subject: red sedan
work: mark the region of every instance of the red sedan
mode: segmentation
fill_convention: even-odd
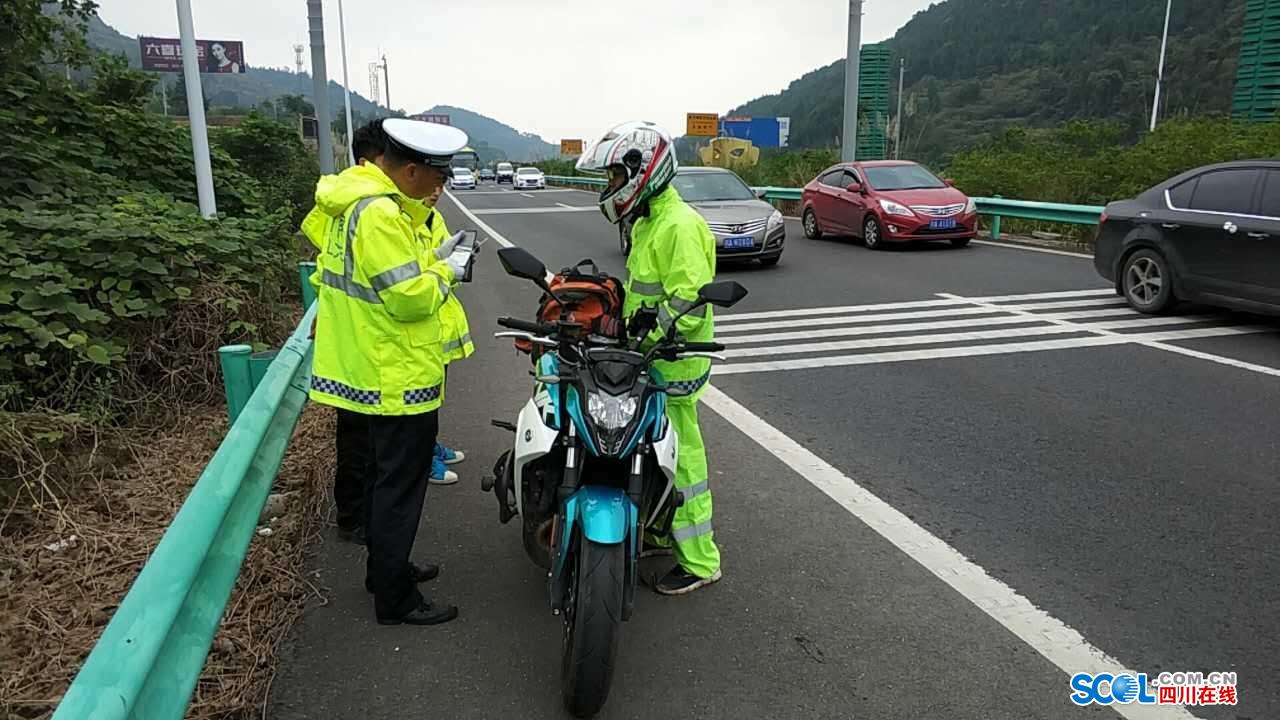
[[[966,246],[976,234],[976,208],[973,200],[919,164],[905,161],[872,161],[840,164],[827,169],[804,187],[802,197],[802,219],[805,236],[814,240],[826,234],[860,236],[868,248],[881,249],[888,243],[947,240],[957,247]]]

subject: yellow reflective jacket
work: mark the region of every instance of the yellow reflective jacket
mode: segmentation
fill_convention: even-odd
[[[695,303],[699,289],[714,280],[716,259],[714,237],[704,219],[682,200],[674,188],[669,187],[649,200],[649,214],[638,219],[632,229],[632,247],[627,263],[628,275],[623,315],[628,319],[642,306],[657,307],[660,323],[647,340],[650,345],[663,336],[676,317]],[[688,358],[673,362],[660,361],[655,364],[669,384],[677,384],[693,392],[700,391],[710,376],[710,360],[706,358]],[[707,342],[714,340],[714,320],[711,306],[707,305],[675,321],[677,333],[688,341]]]
[[[441,310],[442,340],[442,351],[446,365],[455,360],[467,358],[474,353],[474,345],[469,330],[469,325],[465,310],[456,293],[451,293]],[[433,253],[450,235],[443,215],[432,207],[421,231],[429,235],[428,245]]]
[[[303,232],[322,250],[317,258],[318,304],[311,400],[365,414],[408,415],[433,411],[441,405],[443,370],[439,311],[449,294],[454,274],[446,263],[437,261],[418,232],[426,217],[428,209],[419,201],[406,197],[378,167],[365,164],[320,179],[316,193],[316,208],[303,222]]]

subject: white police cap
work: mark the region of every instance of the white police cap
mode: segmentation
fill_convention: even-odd
[[[446,125],[402,118],[386,118],[382,124],[382,128],[388,139],[413,154],[421,155],[427,164],[445,169],[447,175],[451,165],[452,156],[464,148],[468,142],[467,134],[458,128]]]

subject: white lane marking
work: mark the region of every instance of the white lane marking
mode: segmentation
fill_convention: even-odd
[[[519,193],[524,197],[526,197],[531,199],[534,198],[534,195],[529,193]]]
[[[1110,297],[1066,300],[1051,302],[1038,302],[1033,304],[1017,303],[1010,304],[982,303],[985,305],[989,304],[994,308],[1012,308],[1023,311],[1033,311],[1095,306],[1107,306],[1128,307],[1127,302],[1122,298],[1114,296]]]
[[[713,386],[708,386],[702,398],[703,403],[850,513],[1066,673],[1086,672],[1137,675],[1111,656],[1087,641],[1080,633],[1038,607],[1027,599],[868,490]],[[1195,718],[1181,706],[1111,705],[1125,720],[1185,720]]]
[[[959,346],[918,350],[830,356],[750,363],[737,363],[713,366],[712,375],[722,375],[799,370],[832,367],[1020,353],[1142,343],[1273,332],[1270,328],[1250,326],[1236,327],[1217,327],[1147,333],[1092,335],[1088,337],[969,346]],[[1078,326],[1080,332],[1089,332],[1086,326]]]
[[[1188,348],[1153,341],[1141,343],[1143,346],[1184,355],[1220,364],[1273,376],[1280,377],[1280,368],[1251,363],[1231,358],[1199,351]]]
[[[1263,374],[1280,376],[1280,370],[1266,366],[1246,362],[1227,357],[1210,354],[1166,344],[1161,340],[1193,339],[1180,337],[1158,338],[1147,335],[1138,340],[1138,344],[1154,349],[1185,355]],[[1081,328],[1106,336],[1135,337],[1132,335],[1119,335],[1104,328],[1090,329],[1092,326],[1077,324],[1061,320],[1048,320],[1050,322],[1064,326]],[[1249,333],[1274,333],[1280,329],[1255,326],[1243,326]],[[947,299],[958,299],[962,297],[953,294],[939,293],[939,297]],[[1038,317],[1033,313],[1021,312],[1016,310],[1013,312],[1026,317]],[[980,307],[993,308],[998,306],[987,303],[977,302]]]
[[[469,209],[458,200],[450,191],[446,189],[445,194],[474,224],[482,230],[490,237],[504,247],[512,247],[514,244],[509,241],[503,236],[481,220]]]
[[[1090,254],[1072,252],[1017,244],[975,239],[971,242],[977,244],[1012,249],[1049,254],[1092,260],[1094,256]]]
[[[857,340],[752,347],[727,350],[720,353],[726,358],[750,357],[828,352],[873,348],[978,341],[1019,337],[1030,337],[1074,333],[1087,331],[1052,325],[1039,326],[968,332],[927,334]]]
[[[594,207],[552,206],[554,207],[514,208],[491,208],[479,209],[472,211],[477,215],[500,215],[523,214],[561,213],[576,212],[586,212],[598,210]]]
[[[575,206],[569,205],[565,203],[561,203],[557,202],[556,205],[560,207],[572,210],[584,210],[597,209],[596,207],[590,206]]]
[[[1098,310],[1038,315],[1034,318],[1018,315],[971,318],[941,321],[845,327],[743,336],[717,337],[718,342],[728,345],[779,342],[798,340],[948,329],[972,327],[1027,324],[1043,324],[1048,318],[1059,319],[1088,318],[1098,315]],[[1157,319],[1131,311],[1127,312],[1104,311],[1106,315],[1131,315],[1128,319],[1087,323],[1084,328],[1119,328],[1174,325],[1214,321],[1213,316],[1163,316]]]
[[[997,315],[1002,310],[969,306],[965,307],[950,307],[936,310],[905,312],[864,314],[834,317],[800,318],[770,322],[753,322],[723,326],[717,323],[716,334],[731,333],[780,328],[810,327],[872,322],[884,320],[898,320],[916,318],[928,318],[950,316],[983,315]]]
[[[730,314],[716,314],[716,323],[753,319],[786,318],[809,315],[840,314],[863,311],[933,307],[964,304],[970,301],[989,302],[1054,300],[1068,298],[1113,295],[1113,289],[1087,289],[1078,290],[978,297],[974,298],[951,298],[936,300],[923,300],[904,302],[809,308]]]

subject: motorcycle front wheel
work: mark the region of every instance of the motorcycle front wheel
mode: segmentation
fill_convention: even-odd
[[[569,713],[578,718],[592,717],[603,707],[609,692],[617,654],[619,627],[622,617],[625,571],[625,544],[598,544],[580,535],[568,585],[569,596],[565,605],[565,618],[562,657],[562,690],[564,706]]]

